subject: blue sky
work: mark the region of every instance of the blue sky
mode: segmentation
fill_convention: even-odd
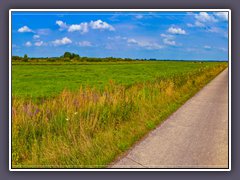
[[[228,60],[228,12],[12,12],[12,54],[22,56],[27,53],[29,57],[50,57],[59,56],[67,51],[76,53],[81,56],[96,57],[107,57],[138,58],[147,58],[183,60]]]

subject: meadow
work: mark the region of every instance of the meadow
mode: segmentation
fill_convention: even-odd
[[[73,91],[78,89],[81,87],[89,87],[103,90],[106,85],[111,81],[125,86],[129,86],[135,83],[141,83],[154,80],[158,77],[165,78],[169,78],[173,76],[179,76],[196,71],[200,68],[207,67],[214,67],[220,63],[214,62],[211,63],[207,62],[201,63],[193,62],[187,62],[165,61],[155,62],[153,61],[147,62],[141,61],[143,62],[118,62],[96,63],[92,62],[88,63],[37,63],[14,63],[12,67],[12,91],[14,96],[34,99],[38,98],[40,99],[52,97],[56,96],[65,89]]]
[[[12,167],[17,168],[98,168],[105,167],[117,157],[127,150],[137,141],[162,122],[185,102],[228,66],[227,62],[188,62],[166,61],[139,61],[139,62],[61,63],[17,63],[12,65]]]

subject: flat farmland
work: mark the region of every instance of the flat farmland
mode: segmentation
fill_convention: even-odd
[[[162,79],[170,78],[174,76],[182,76],[199,71],[200,69],[213,67],[225,63],[211,62],[181,62],[161,61],[159,62],[147,62],[121,63],[115,62],[117,63],[91,63],[87,64],[81,63],[76,64],[68,63],[60,63],[62,64],[52,63],[45,64],[37,63],[33,64],[29,63],[13,64],[12,69],[12,92],[13,96],[36,99],[37,98],[46,98],[56,96],[65,89],[71,90],[72,91],[77,90],[81,87],[88,87],[102,89],[109,83],[109,81],[126,86],[132,85],[139,82],[144,82],[154,80],[157,78],[164,78]]]
[[[17,168],[101,168],[105,167],[128,149],[150,131],[156,127],[229,65],[225,62],[187,62],[165,61],[140,61],[138,62],[72,63],[16,63],[12,65],[12,167]]]

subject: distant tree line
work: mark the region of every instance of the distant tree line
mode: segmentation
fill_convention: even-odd
[[[80,62],[108,62],[125,61],[142,60],[157,60],[155,59],[138,59],[124,58],[106,57],[102,58],[88,57],[82,57],[78,54],[73,53],[69,52],[65,52],[62,56],[58,57],[49,57],[31,58],[27,56],[29,55],[25,54],[23,57],[19,56],[12,56],[12,61],[27,62],[39,62],[43,61],[52,62],[75,62],[73,61]]]

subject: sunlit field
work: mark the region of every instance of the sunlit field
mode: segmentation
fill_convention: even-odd
[[[14,168],[100,168],[105,167],[133,145],[137,141],[162,122],[185,102],[228,66],[227,62],[188,62],[166,61],[135,61],[137,62],[61,63],[51,63],[47,64],[35,63],[17,63],[12,65],[12,164]]]

